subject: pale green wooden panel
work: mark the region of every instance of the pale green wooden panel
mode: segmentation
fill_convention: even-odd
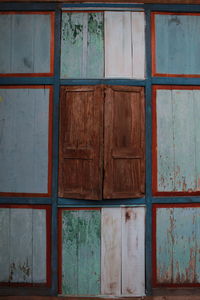
[[[96,295],[100,293],[100,211],[84,210],[78,211],[63,211],[62,218],[62,294],[73,295]]]
[[[0,15],[0,36],[1,40],[0,45],[0,73],[12,72],[11,71],[11,32],[12,16],[10,15]]]
[[[195,163],[196,181],[196,188],[199,192],[200,188],[200,136],[199,123],[200,105],[200,90],[194,90],[193,93],[193,106],[194,114],[193,118],[194,122],[195,140]]]
[[[103,13],[69,13],[63,12],[62,17],[62,29],[61,52],[61,78],[94,78],[103,77]]]
[[[9,253],[10,253],[9,249],[9,245],[10,235],[9,226],[10,216],[9,209],[5,208],[0,208],[0,271],[0,282],[8,282],[9,280],[9,270],[10,258]]]
[[[177,13],[173,15],[156,14],[155,18],[156,30],[156,72],[163,74],[200,74],[200,58],[199,54],[200,46],[200,37],[198,33],[200,30],[200,16],[187,14],[183,15]]]

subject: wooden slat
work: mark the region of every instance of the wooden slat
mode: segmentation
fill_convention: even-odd
[[[145,257],[144,259],[145,251],[144,247],[145,243],[145,207],[138,207],[132,208],[128,208],[122,208],[122,271],[122,295],[142,296],[145,295]]]
[[[85,87],[63,87],[61,91],[61,107],[60,112],[61,116],[60,121],[60,150],[59,173],[59,197],[71,197],[81,199],[95,199],[97,200],[102,198],[102,143],[103,133],[102,128],[103,124],[102,120],[103,116],[103,106],[102,95],[103,91],[102,87],[93,86]]]
[[[4,208],[0,208],[0,270],[2,270],[0,273],[0,282],[8,282],[10,273],[9,271],[10,257],[10,244],[9,246],[10,241],[9,220],[10,220],[9,209]]]
[[[194,126],[195,144],[195,151],[194,149],[195,155],[195,172],[196,190],[199,191],[200,189],[200,137],[199,122],[200,104],[200,91],[198,90],[193,90],[193,116]]]
[[[1,38],[0,49],[0,73],[4,73],[12,71],[11,70],[11,59],[10,61],[11,53],[11,26],[12,16],[10,15],[1,15],[0,18],[0,34]],[[4,54],[7,53],[7,55]]]
[[[102,211],[101,248],[101,294],[110,295],[115,295],[119,296],[121,293],[121,208],[103,208]]]

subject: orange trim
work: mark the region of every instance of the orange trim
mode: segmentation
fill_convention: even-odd
[[[52,155],[53,135],[53,87],[50,85],[14,85],[10,86],[4,85],[0,87],[0,89],[27,89],[25,88],[32,89],[49,89],[50,93],[49,94],[49,110],[48,131],[48,174],[47,193],[25,193],[5,192],[0,192],[0,196],[7,197],[49,197],[51,196],[52,178],[52,162],[53,158]]]
[[[151,13],[151,40],[152,62],[152,76],[155,76],[156,70],[156,42],[155,25],[155,13],[153,13],[155,12]]]
[[[46,271],[47,287],[51,287],[51,206],[49,206],[47,207],[46,220],[46,229],[47,227],[46,234],[46,248],[47,246],[46,253]]]
[[[55,37],[55,13],[53,12],[49,13],[51,14],[51,33],[50,50],[50,72],[49,76],[53,76],[54,74],[54,54],[55,48],[54,50],[55,45],[55,41],[54,43]]]

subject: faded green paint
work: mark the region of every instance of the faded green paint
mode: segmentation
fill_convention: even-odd
[[[103,77],[103,64],[104,60],[103,41],[103,13],[67,13],[63,12],[62,17],[62,29],[61,52],[61,78],[94,78]]]
[[[64,210],[62,216],[63,218],[62,223],[63,227],[62,232],[62,293],[68,295],[95,295],[100,294],[100,211],[94,210],[88,210],[70,211]]]
[[[157,283],[174,284],[183,284],[200,283],[199,252],[200,248],[199,246],[200,208],[194,207],[177,208],[157,208],[157,249],[156,261],[157,265]]]

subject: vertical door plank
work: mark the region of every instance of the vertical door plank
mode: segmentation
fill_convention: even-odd
[[[121,77],[128,78],[132,77],[132,63],[131,40],[131,12],[105,12],[105,77]]]
[[[33,266],[32,261],[32,254],[33,256],[32,247],[33,247],[32,242],[32,209],[15,209],[13,208],[9,210],[11,214],[10,221],[10,282],[21,282],[32,283],[32,270]]]
[[[131,13],[132,21],[132,47],[133,51],[132,58],[133,65],[132,69],[133,71],[132,77],[137,79],[141,78],[142,80],[145,76],[145,23],[144,12],[133,12]]]
[[[9,282],[9,278],[10,272],[9,273],[10,257],[10,239],[9,224],[10,218],[9,209],[5,208],[0,208],[0,271],[1,269],[0,276],[0,282]]]
[[[194,135],[195,131],[194,124],[193,98],[193,90],[172,90],[172,94],[174,115],[174,127],[175,167],[175,191],[186,191],[190,190],[194,191],[196,187],[195,168],[195,139]]]
[[[62,213],[62,294],[76,295],[78,290],[78,232],[79,228],[78,215],[78,211],[65,211],[65,209]]]
[[[108,295],[121,295],[121,208],[102,208],[102,218],[101,241],[101,293]]]
[[[0,49],[0,73],[6,73],[11,71],[11,52],[12,34],[12,29],[11,31],[12,25],[12,15],[7,15],[5,14],[1,15],[0,13],[0,34],[1,38]]]
[[[199,252],[200,246],[200,238],[199,240],[200,232],[200,209],[199,207],[197,208],[196,206],[195,211],[196,211],[195,216],[196,223],[195,226],[195,239],[196,245],[195,262],[195,281],[196,283],[200,283],[200,250]]]
[[[32,236],[33,242],[33,282],[36,283],[45,283],[47,279],[46,276],[46,265],[47,261],[46,252],[46,247],[47,243],[46,236],[46,210],[42,209],[33,209],[33,238]]]
[[[123,198],[142,197],[144,193],[145,171],[144,148],[144,134],[145,130],[144,105],[144,90],[140,87],[129,87],[121,86],[115,87],[113,86],[106,89],[105,108],[105,114],[104,125],[105,129],[104,134],[104,168],[105,172],[104,177],[104,198]]]
[[[139,296],[145,295],[145,257],[144,259],[145,251],[144,247],[145,243],[145,207],[138,207],[134,208],[128,207],[130,208],[122,208],[122,271],[122,295],[126,295]]]
[[[199,124],[200,106],[200,90],[193,90],[193,105],[194,117],[193,115],[194,125],[195,143],[195,167],[196,175],[195,173],[196,189],[198,191],[200,191],[200,135]]]
[[[79,226],[78,237],[78,288],[77,295],[100,295],[100,211],[96,210],[92,211],[93,210],[79,210],[78,217]]]
[[[156,273],[157,282],[160,283],[172,283],[173,277],[173,252],[174,234],[174,230],[175,222],[173,214],[173,208],[158,208],[157,210],[156,221],[157,226],[156,227],[156,267],[157,275]]]
[[[173,114],[172,99],[171,90],[157,90],[157,99],[156,103],[157,119],[157,146],[158,178],[157,187],[159,191],[170,191],[174,190],[174,175],[175,177],[174,168],[174,141]]]

